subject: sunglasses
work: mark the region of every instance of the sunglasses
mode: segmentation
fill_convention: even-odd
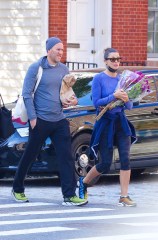
[[[106,60],[110,60],[112,62],[117,62],[115,61],[120,62],[121,58],[122,57],[117,57],[119,58],[106,58]]]

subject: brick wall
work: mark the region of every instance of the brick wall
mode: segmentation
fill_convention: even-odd
[[[67,35],[67,0],[49,0],[49,37],[53,36],[57,36],[58,37],[63,41],[65,49],[64,54],[62,59],[63,63],[66,59],[66,53]]]
[[[119,50],[122,57],[123,57],[123,61],[143,61],[145,62],[147,58],[147,42],[148,20],[148,0],[113,0],[112,9],[112,47],[113,47]]]

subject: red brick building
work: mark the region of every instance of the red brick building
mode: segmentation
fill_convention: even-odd
[[[67,40],[67,0],[49,0],[49,26],[49,36],[59,36],[62,40],[65,46],[66,46]],[[66,61],[66,50],[64,53],[63,61]]]
[[[123,64],[134,62],[138,62],[142,65],[143,64],[158,66],[158,27],[157,23],[158,15],[158,0],[34,0],[25,0],[21,1],[17,0],[5,0],[0,6],[0,10],[3,14],[0,15],[1,34],[0,49],[0,85],[0,89],[6,103],[15,101],[18,95],[21,91],[23,80],[27,70],[30,64],[46,54],[45,47],[45,41],[50,36],[57,36],[61,38],[65,47],[64,55],[62,61],[76,63],[95,63],[100,67],[104,67],[103,50],[108,47],[113,47],[118,49],[121,55]],[[82,64],[78,67],[82,68]]]
[[[114,48],[118,48],[127,61],[140,61],[145,62],[147,59],[147,42],[148,20],[148,1],[146,0],[140,0],[142,1],[134,0],[113,0],[112,15],[112,45]]]
[[[147,63],[147,52],[148,30],[148,0],[112,0],[112,19],[111,46],[119,50],[124,61],[132,62],[137,61],[144,63]],[[56,35],[62,38],[65,44],[67,43],[67,0],[49,0],[49,36]],[[67,60],[66,53],[64,54],[63,62]],[[151,62],[157,64],[157,61],[154,60]],[[106,15],[105,20],[106,22]]]

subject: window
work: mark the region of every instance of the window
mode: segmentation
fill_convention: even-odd
[[[96,74],[87,73],[89,74],[83,75],[85,74],[81,74],[81,75],[77,77],[77,80],[74,86],[73,85],[73,89],[78,99],[78,104],[81,105],[92,105],[91,92],[91,88],[93,76]]]
[[[150,76],[148,80],[149,82],[150,88],[153,92],[150,94],[144,97],[140,102],[141,103],[150,103],[157,102],[158,100],[158,73],[156,74],[154,75],[156,76],[151,77]]]
[[[148,0],[148,46],[148,57],[158,57],[158,0]]]

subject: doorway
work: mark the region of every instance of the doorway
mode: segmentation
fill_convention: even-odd
[[[94,54],[95,48],[94,50],[95,44],[95,39],[94,34],[95,36],[95,17],[94,4],[94,0],[68,0],[68,36],[67,40],[68,44],[67,53],[67,61],[80,62],[87,62],[85,63],[95,62]]]
[[[97,63],[100,68],[104,66],[103,54],[103,50],[107,47],[111,46],[112,22],[112,0],[68,0],[68,6],[67,29],[67,62],[78,62],[93,63]]]

